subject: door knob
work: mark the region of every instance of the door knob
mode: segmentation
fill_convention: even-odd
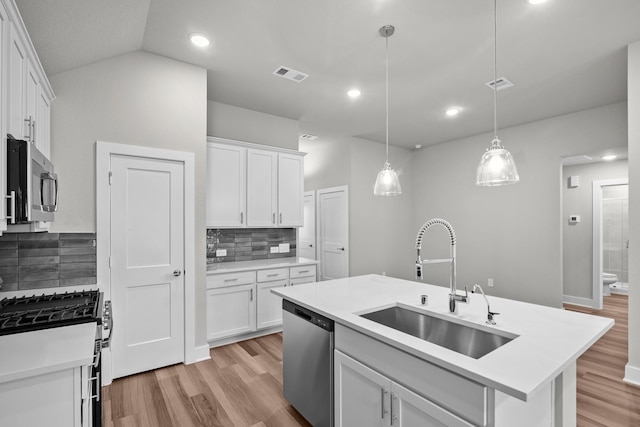
[[[345,247],[340,247],[342,248],[338,248],[339,250],[344,251],[345,249]]]
[[[181,275],[183,273],[179,270],[174,270],[173,272],[173,276],[176,276],[177,277]]]
[[[313,247],[313,245],[311,244],[309,244],[308,247]]]

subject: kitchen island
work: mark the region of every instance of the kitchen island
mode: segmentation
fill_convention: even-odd
[[[495,317],[496,325],[487,325],[487,305],[481,295],[472,295],[470,304],[460,304],[457,316],[449,313],[448,288],[376,275],[367,275],[271,291],[287,300],[327,317],[335,322],[334,378],[335,426],[368,425],[553,426],[573,426],[576,421],[576,359],[613,326],[614,320],[489,296],[492,310],[501,313]],[[470,357],[365,318],[360,315],[395,306],[399,306],[485,331],[512,338],[509,342],[479,358]],[[421,295],[428,295],[428,306],[421,305]]]

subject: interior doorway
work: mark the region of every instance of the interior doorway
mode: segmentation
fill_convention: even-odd
[[[320,280],[328,280],[349,277],[349,220],[348,197],[348,186],[342,186],[317,190],[317,232],[318,254],[320,262]]]
[[[628,233],[629,229],[628,206],[628,178],[593,181],[593,284],[594,308],[603,308],[603,297],[610,289],[611,285],[617,285],[620,291],[623,291],[625,286],[628,291],[628,250],[629,240]],[[615,282],[608,284],[603,283],[606,274],[615,275]]]
[[[316,241],[316,223],[315,214],[316,208],[315,191],[306,191],[303,196],[303,227],[298,228],[298,237],[297,252],[300,257],[317,260],[316,250],[317,246]]]

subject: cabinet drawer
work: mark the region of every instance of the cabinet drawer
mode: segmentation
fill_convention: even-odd
[[[276,280],[287,279],[289,276],[289,272],[287,268],[278,268],[280,269],[258,270],[257,273],[257,281],[260,282],[274,281]]]
[[[316,281],[315,277],[302,277],[300,278],[290,279],[289,283],[291,287],[292,286],[310,283],[315,283]]]
[[[307,266],[290,267],[290,277],[291,279],[303,277],[316,277],[316,265],[305,265]]]
[[[255,283],[256,275],[254,271],[250,271],[246,272],[222,274],[207,275],[207,289],[229,286],[251,284]]]

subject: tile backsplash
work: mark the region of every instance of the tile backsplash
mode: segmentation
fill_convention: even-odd
[[[0,291],[25,290],[54,287],[96,284],[96,233],[4,233],[0,238],[0,277],[3,281]]]
[[[207,264],[222,262],[241,261],[290,257],[296,257],[296,228],[256,228],[248,229],[207,229]],[[285,253],[271,253],[271,248],[279,246],[281,244],[289,244],[290,248],[289,252]],[[216,249],[226,249],[227,255],[223,257],[216,257]]]

